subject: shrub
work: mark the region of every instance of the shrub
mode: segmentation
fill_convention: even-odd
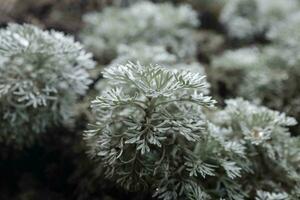
[[[218,56],[214,56],[212,60],[212,66],[210,72],[212,84],[215,92],[220,94],[221,90],[225,90],[226,96],[225,97],[241,96],[251,100],[256,100],[271,105],[275,106],[280,99],[282,90],[283,92],[283,84],[288,76],[288,71],[282,67],[267,64],[271,57],[267,53],[267,49],[262,49],[251,47],[234,50],[229,50]]]
[[[272,25],[283,19],[292,12],[297,11],[299,7],[299,3],[295,0],[237,0],[229,0],[225,5],[221,13],[220,19],[221,23],[223,23],[227,29],[229,36],[233,38],[246,40],[250,40],[257,36],[264,35],[265,32],[269,30]]]
[[[287,116],[283,113],[271,110],[265,107],[256,105],[248,102],[240,98],[236,99],[227,100],[225,109],[216,113],[213,118],[214,122],[219,126],[229,130],[226,135],[226,139],[242,143],[245,149],[245,157],[248,159],[249,167],[251,171],[249,175],[242,177],[241,188],[244,188],[246,193],[250,194],[257,193],[257,197],[254,199],[260,200],[265,199],[269,200],[274,199],[290,199],[294,200],[299,199],[300,173],[299,169],[300,163],[299,157],[300,137],[291,137],[287,127],[295,125],[296,123],[295,119]]]
[[[135,43],[130,45],[120,45],[117,52],[118,56],[113,60],[111,62],[108,66],[108,68],[117,66],[121,64],[126,65],[128,61],[136,63],[141,63],[144,65],[151,65],[155,63],[174,71],[179,70],[187,70],[204,75],[206,74],[204,68],[200,63],[195,61],[185,62],[177,59],[176,56],[168,52],[163,46],[155,45],[150,45],[143,43]],[[106,80],[100,79],[96,86],[97,91],[105,90],[107,84]]]
[[[106,170],[105,175],[126,189],[132,191],[152,191],[155,197],[161,199],[209,199],[213,197],[218,198],[241,199],[244,195],[236,181],[248,169],[243,145],[237,141],[229,141],[224,137],[228,131],[209,122],[206,118],[206,112],[216,103],[210,97],[205,95],[207,88],[207,84],[202,75],[185,71],[170,71],[159,66],[144,66],[131,63],[124,65],[109,67],[104,71],[104,75],[111,87],[106,90],[91,103],[97,118],[96,123],[85,133],[85,139],[89,148],[89,155],[97,160]]]
[[[0,30],[0,110],[1,116],[0,126],[1,132],[0,136],[1,142],[8,143],[13,143],[17,146],[21,146],[29,144],[34,140],[36,134],[43,132],[48,128],[54,125],[69,121],[73,115],[74,105],[78,96],[85,94],[91,81],[87,70],[93,67],[94,63],[91,59],[91,54],[85,52],[82,46],[71,37],[55,31],[44,31],[31,25],[26,25],[9,24],[8,27]]]
[[[163,46],[178,57],[183,58],[191,57],[195,54],[196,48],[193,38],[193,28],[198,25],[197,15],[188,5],[183,5],[176,7],[171,4],[166,3],[162,4],[154,4],[150,2],[140,2],[128,8],[115,8],[117,7],[106,8],[103,12],[86,14],[83,19],[86,25],[81,35],[84,44],[96,54],[100,58],[113,59],[116,55],[117,48],[121,44],[129,44],[137,42],[141,42]]]
[[[95,124],[85,133],[85,139],[89,149],[89,155],[105,168],[107,177],[129,191],[152,192],[154,197],[161,199],[217,199],[222,198],[235,200],[250,199],[288,199],[295,200],[299,198],[300,190],[299,151],[300,137],[291,137],[287,128],[296,124],[295,119],[273,110],[253,104],[242,99],[232,99],[226,101],[227,106],[222,110],[210,112],[215,102],[210,97],[206,96],[207,84],[201,75],[187,71],[173,71],[157,66],[144,66],[137,64],[130,63],[125,65],[110,67],[104,71],[104,76],[107,80],[109,85],[92,103],[92,107],[97,119]]]
[[[299,35],[296,30],[300,22],[300,15],[293,14],[284,21],[273,28],[268,34],[269,38],[274,42],[261,48],[245,48],[234,50],[227,50],[220,55],[213,57],[212,62],[211,69],[208,74],[212,83],[214,93],[219,94],[225,91],[226,95],[218,99],[236,96],[241,96],[250,100],[255,100],[274,109],[285,112],[299,120],[300,106],[299,102],[300,98],[299,94],[300,88],[300,72],[299,68],[300,64],[299,54],[300,46],[296,42]]]
[[[167,67],[171,70],[188,70],[199,73],[205,76],[205,71],[203,66],[199,63],[193,59],[191,59],[188,61],[184,61],[177,59],[175,55],[168,52],[163,46],[157,45],[150,45],[143,43],[136,43],[131,45],[120,45],[118,49],[118,56],[111,62],[109,66],[115,66],[120,64],[124,65],[128,63],[128,61],[135,62],[139,62],[145,65],[158,64],[161,66]]]

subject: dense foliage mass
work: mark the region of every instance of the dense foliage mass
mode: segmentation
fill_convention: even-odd
[[[300,24],[300,16],[298,11],[287,16],[286,19],[277,23],[267,32],[267,36],[271,43],[261,47],[249,47],[232,50],[228,50],[217,56],[213,56],[211,68],[211,78],[215,90],[227,89],[227,96],[241,96],[251,100],[255,100],[271,107],[286,112],[300,120],[299,88],[300,74],[300,62],[298,53],[300,49],[299,40],[299,33],[297,30]],[[227,76],[233,76],[230,80]]]
[[[79,95],[84,95],[91,81],[87,70],[93,67],[94,63],[91,59],[91,55],[82,50],[82,46],[71,37],[65,36],[61,33],[54,31],[43,31],[36,27],[29,25],[24,25],[10,24],[7,28],[0,30],[0,110],[1,116],[0,127],[1,131],[0,138],[2,143],[12,143],[20,146],[31,143],[36,133],[40,133],[45,131],[45,129],[57,124],[68,122],[72,116],[76,100]]]
[[[298,10],[300,6],[298,0],[245,0],[228,0],[225,5],[223,9],[221,14],[220,21],[226,26],[229,36],[238,39],[244,39],[248,40],[253,38],[259,36],[267,31],[277,22],[285,18],[289,14]]]
[[[300,127],[298,123],[300,119],[300,0],[89,0],[33,1],[11,0],[0,4],[0,190],[0,200],[67,199],[85,200],[89,199],[118,200],[122,199],[143,200],[159,199],[166,200],[300,200]],[[74,35],[69,36],[52,28]],[[95,56],[86,52],[85,48],[93,52]],[[13,22],[27,22],[22,25]],[[82,40],[83,46],[75,40]]]
[[[299,137],[296,138],[291,136],[287,128],[296,124],[295,118],[288,117],[283,113],[271,110],[265,107],[255,105],[241,99],[232,99],[226,101],[226,108],[216,113],[213,120],[220,126],[227,129],[226,137],[232,141],[240,141],[244,147],[246,160],[249,165],[250,173],[244,177],[245,179],[241,181],[242,187],[246,193],[251,194],[251,192],[256,191],[257,195],[267,197],[257,197],[257,199],[299,199],[299,194],[300,172],[299,168],[300,162],[300,155],[299,148],[300,142]],[[273,196],[266,193],[273,192],[282,193]],[[261,192],[264,190],[266,192],[263,196]]]
[[[112,59],[115,56],[117,49],[120,44],[129,44],[141,41],[150,44],[160,45],[167,49],[180,58],[188,58],[194,56],[196,52],[196,48],[193,38],[193,31],[190,29],[198,25],[197,14],[192,10],[190,6],[184,5],[175,8],[172,4],[154,4],[150,2],[140,2],[128,8],[117,8],[113,7],[105,9],[103,12],[87,14],[83,17],[87,27],[82,31],[82,39],[84,44],[98,56],[101,57],[105,56]]]
[[[279,195],[293,200],[298,198],[299,190],[298,186],[300,178],[299,165],[299,138],[292,138],[286,127],[296,124],[296,120],[278,112],[254,105],[240,99],[227,101],[227,108],[210,115],[211,123],[207,118],[208,109],[216,103],[210,97],[205,95],[207,90],[207,84],[201,75],[187,71],[171,71],[158,66],[143,66],[139,64],[129,64],[106,68],[103,76],[108,79],[108,87],[91,103],[97,119],[91,130],[86,132],[85,138],[89,147],[89,154],[106,168],[106,176],[128,190],[137,191],[153,191],[155,197],[162,199],[199,199],[224,198],[239,200],[244,199],[254,192],[259,196],[267,195],[275,190]],[[276,173],[281,173],[281,177],[275,177]]]

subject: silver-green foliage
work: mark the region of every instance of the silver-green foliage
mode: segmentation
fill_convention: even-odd
[[[183,5],[176,7],[171,4],[166,3],[162,4],[156,4],[149,2],[140,2],[128,8],[122,8],[112,7],[104,9],[103,12],[91,13],[85,15],[83,19],[86,25],[81,35],[84,44],[98,56],[101,57],[105,56],[112,59],[115,56],[117,49],[120,44],[129,44],[137,42],[142,42],[159,45],[166,47],[179,57],[192,57],[195,53],[196,47],[193,38],[193,27],[198,25],[197,15],[188,5]]]
[[[211,73],[209,73],[214,88],[218,90],[223,90],[225,85],[228,94],[235,96],[241,96],[248,99],[257,100],[268,106],[286,112],[300,120],[300,97],[299,93],[300,89],[300,59],[299,55],[300,47],[299,42],[300,36],[299,26],[300,28],[300,14],[297,10],[299,2],[293,1],[284,1],[278,0],[267,3],[269,1],[240,1],[229,1],[228,4],[232,6],[232,13],[239,12],[244,13],[243,9],[247,9],[248,15],[242,15],[244,19],[249,19],[245,16],[255,16],[251,6],[246,6],[247,3],[256,2],[256,10],[267,10],[275,6],[283,11],[282,15],[278,15],[278,20],[270,21],[269,27],[264,29],[266,36],[270,43],[264,46],[255,48],[251,47],[234,50],[228,50],[217,56],[213,57],[212,62]],[[252,22],[259,23],[262,21],[267,21],[267,15]],[[238,33],[238,28],[231,30],[235,33]],[[249,26],[249,30],[255,31],[255,28]],[[237,19],[232,14],[232,19]],[[275,11],[270,14],[277,14]],[[267,4],[264,6],[259,4]]]
[[[123,44],[118,46],[117,51],[117,55],[118,55],[115,59],[111,61],[110,65],[113,66],[121,64],[125,64],[129,61],[135,62],[139,62],[145,64],[151,64],[153,63],[161,65],[166,65],[173,64],[177,62],[177,60],[176,56],[168,52],[166,48],[164,46],[156,45],[151,45],[143,43],[135,43],[133,44],[127,45]]]
[[[247,39],[245,40],[253,39],[254,36],[262,35],[272,27],[272,25],[283,19],[291,13],[297,11],[299,8],[299,2],[296,0],[228,0],[225,5],[221,13],[220,21],[224,24],[227,29],[229,36],[234,38],[241,39]]]
[[[248,99],[257,100],[268,106],[286,112],[300,120],[300,97],[299,93],[300,89],[300,59],[299,54],[300,48],[299,41],[300,35],[298,30],[300,26],[300,15],[298,11],[286,17],[286,20],[277,23],[268,31],[267,36],[272,43],[268,45],[258,48],[251,47],[234,50],[228,50],[218,56],[213,57],[211,72],[209,74],[211,77],[213,87],[217,90],[220,89],[219,85],[223,85],[227,89],[229,94],[236,96],[242,96]]]
[[[295,119],[287,116],[283,113],[271,110],[265,107],[256,105],[248,102],[240,98],[236,99],[227,100],[225,109],[216,113],[212,120],[219,126],[230,130],[227,134],[227,138],[233,141],[241,141],[245,149],[245,155],[248,161],[251,171],[250,176],[244,176],[245,181],[240,182],[245,185],[246,193],[257,192],[256,200],[286,199],[294,200],[299,199],[300,169],[300,137],[291,137],[287,127],[297,124]],[[266,190],[272,193],[260,191]]]
[[[275,42],[292,46],[299,46],[299,39],[300,35],[299,32],[300,16],[300,12],[298,11],[299,12],[292,13],[285,18],[285,20],[279,22],[272,26],[272,28],[268,31],[267,35],[270,40]]]
[[[284,65],[287,69],[292,68],[295,73],[300,74],[299,65],[300,67],[300,58],[299,53],[300,45],[299,41],[300,37],[299,26],[300,28],[300,12],[290,14],[285,20],[275,24],[270,30],[267,35],[269,39],[273,42],[270,48],[272,48],[275,55],[270,59],[274,59],[279,62],[277,65]],[[278,59],[275,58],[278,57]]]
[[[89,154],[106,168],[106,176],[128,190],[142,191],[146,190],[154,192],[154,197],[165,200],[172,199],[207,199],[224,197],[229,199],[240,200],[245,196],[236,180],[242,176],[242,171],[248,171],[243,146],[239,141],[229,141],[224,137],[229,130],[220,128],[206,120],[206,114],[207,108],[213,108],[215,101],[206,95],[207,84],[202,74],[185,71],[172,71],[159,66],[143,66],[139,64],[129,63],[125,65],[110,67],[104,71],[104,76],[110,85],[92,103],[92,107],[97,119],[95,124],[85,133],[85,139],[89,148]]]
[[[148,65],[157,64],[161,66],[165,67],[172,71],[181,70],[187,70],[205,75],[205,71],[203,66],[199,62],[193,61],[190,62],[186,61],[182,61],[176,58],[176,56],[167,51],[165,47],[158,45],[150,45],[143,43],[136,43],[129,45],[120,45],[117,52],[118,56],[114,59],[111,62],[108,66],[108,68],[120,65],[125,65],[129,62],[137,63],[141,63],[144,65]],[[96,89],[99,91],[103,90],[107,84],[106,80],[101,79],[96,85]]]
[[[259,190],[258,192],[257,190],[257,197],[256,195],[255,200],[285,200],[289,199],[288,194],[284,192],[280,193],[271,192],[267,192]]]
[[[108,67],[113,67],[121,64],[125,66],[128,62],[141,63],[144,65],[148,65],[157,64],[161,66],[166,67],[170,70],[187,70],[191,71],[205,75],[205,71],[203,66],[199,63],[195,61],[187,62],[189,61],[182,61],[175,56],[175,55],[168,52],[164,46],[156,45],[151,45],[139,42],[141,43],[135,43],[128,45],[119,45],[117,53],[117,57],[111,61]],[[100,80],[96,86],[97,90],[103,90],[106,86],[106,80]]]
[[[286,20],[276,24],[268,33],[269,39],[273,42],[272,45],[268,46],[265,51],[267,62],[267,66],[278,69],[281,69],[282,73],[286,73],[286,78],[282,85],[280,93],[280,98],[281,100],[279,105],[283,108],[283,110],[293,115],[300,120],[300,92],[300,57],[299,53],[300,49],[300,45],[299,41],[300,37],[300,12],[296,12],[298,13],[293,13],[286,18]]]
[[[113,60],[111,62],[109,66],[115,66],[121,64],[125,65],[130,61],[135,63],[137,62],[142,63],[145,65],[158,64],[161,66],[167,67],[171,70],[187,70],[191,71],[205,75],[205,71],[203,66],[197,62],[192,59],[184,61],[180,59],[176,58],[176,56],[167,51],[167,50],[164,46],[156,45],[151,45],[143,43],[136,43],[129,45],[120,45],[118,49],[118,56]]]
[[[14,143],[21,146],[32,142],[35,134],[42,132],[47,128],[60,123],[69,121],[73,114],[73,107],[78,96],[85,94],[91,81],[87,70],[93,67],[94,63],[91,59],[91,54],[85,52],[82,46],[71,37],[55,31],[44,31],[34,26],[25,24],[26,25],[9,24],[8,27],[0,30],[0,112],[1,116],[0,125],[0,141],[6,143]]]
[[[282,105],[282,99],[277,97],[281,97],[284,90],[284,82],[288,77],[288,71],[285,67],[269,63],[272,59],[270,50],[266,49],[262,49],[251,47],[234,50],[228,50],[224,52],[221,55],[213,57],[211,71],[210,73],[213,86],[215,90],[221,90],[220,86],[225,87],[228,95],[235,96],[242,96],[248,99],[261,101],[263,102],[267,102],[270,106],[278,108]]]

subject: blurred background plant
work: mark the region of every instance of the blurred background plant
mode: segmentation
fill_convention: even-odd
[[[228,0],[222,10],[220,17],[220,21],[225,25],[229,37],[238,39],[243,40],[251,40],[257,37],[263,37],[266,32],[276,23],[281,20],[284,20],[286,16],[293,12],[296,12],[299,8],[299,2],[296,0],[289,0],[285,1],[281,0],[267,0],[263,1],[257,0]]]
[[[196,45],[193,38],[193,28],[198,26],[197,14],[189,6],[185,5],[175,7],[171,4],[154,4],[150,2],[140,2],[127,8],[106,8],[103,12],[87,14],[83,19],[86,25],[82,32],[81,37],[85,45],[98,57],[100,61],[102,60],[116,57],[117,49],[120,44],[130,44],[138,42],[142,42],[153,45],[160,45],[180,59],[186,59],[193,58],[196,53]]]
[[[216,95],[222,95],[219,99],[221,102],[228,97],[232,97],[241,96],[250,100],[254,100],[271,108],[285,112],[299,120],[300,118],[299,93],[300,89],[299,86],[300,62],[298,53],[300,48],[299,39],[300,38],[298,29],[300,24],[299,12],[286,13],[286,15],[276,22],[272,23],[272,27],[264,33],[264,37],[268,40],[267,44],[253,44],[246,47],[226,50],[220,54],[212,56],[212,60],[209,75]],[[298,134],[299,130],[295,130],[294,134]]]

